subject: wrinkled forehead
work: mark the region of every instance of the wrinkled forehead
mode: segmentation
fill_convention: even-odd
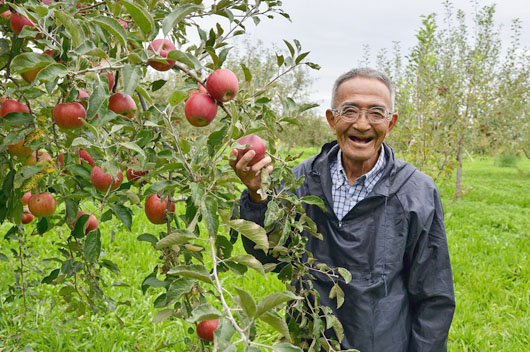
[[[347,103],[355,103],[355,105],[384,106],[388,109],[392,109],[391,98],[391,93],[389,88],[381,81],[375,78],[361,77],[356,77],[344,81],[339,86],[337,90],[337,94],[335,103],[337,107]]]

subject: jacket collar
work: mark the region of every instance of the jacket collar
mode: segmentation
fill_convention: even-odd
[[[312,162],[310,175],[312,176],[313,180],[321,183],[323,195],[331,206],[332,202],[331,190],[332,184],[330,169],[330,160],[337,157],[339,146],[337,140],[324,145],[319,153]],[[396,188],[396,173],[401,169],[409,165],[395,158],[394,150],[387,144],[383,142],[382,147],[385,148],[386,165],[381,178],[374,188],[371,193],[377,195],[388,196],[396,191],[400,188],[401,182]],[[407,179],[415,168],[413,167],[407,173]]]

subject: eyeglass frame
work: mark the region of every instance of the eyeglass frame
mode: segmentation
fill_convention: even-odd
[[[367,109],[361,109],[354,105],[345,105],[341,107],[340,108],[341,112],[344,108],[354,108],[359,110],[358,116],[353,120],[352,121],[344,120],[344,119],[343,115],[339,112],[339,109],[331,109],[332,112],[334,117],[338,117],[340,118],[347,123],[354,123],[362,116],[363,112],[366,112],[366,116],[369,121],[373,124],[379,124],[384,122],[390,120],[393,114],[393,111],[387,112],[385,107],[380,108],[376,107],[372,107]],[[370,117],[369,110],[371,110],[372,109],[380,109],[384,110],[386,117],[384,119],[380,120],[373,121]]]

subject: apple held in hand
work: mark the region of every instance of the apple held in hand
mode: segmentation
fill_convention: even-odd
[[[209,125],[214,119],[217,113],[217,105],[215,101],[210,96],[206,94],[199,93],[193,95],[186,101],[185,108],[185,114],[186,118],[190,124],[196,127],[203,127]]]
[[[214,339],[214,332],[218,327],[219,323],[218,319],[213,319],[215,320],[207,320],[200,322],[197,326],[197,334],[201,339],[212,342]]]
[[[70,103],[63,103],[59,104],[53,109],[52,114],[54,120],[57,125],[62,128],[67,129],[73,129],[80,128],[83,124],[82,120],[85,119],[86,121],[86,111],[82,104],[75,102]]]
[[[250,150],[254,150],[256,154],[255,155],[248,165],[251,166],[258,162],[264,158],[266,153],[266,149],[264,141],[259,137],[255,135],[248,135],[238,139],[237,143],[241,145],[250,145],[244,149],[236,148],[237,152],[237,161],[239,161],[244,154]]]
[[[13,13],[10,19],[10,26],[14,33],[18,35],[22,30],[24,26],[27,26],[34,27],[34,24],[30,20],[23,16],[17,13]]]
[[[103,169],[97,166],[92,169],[91,176],[91,182],[98,191],[102,192],[106,192],[110,187],[110,190],[114,190],[120,186],[123,181],[123,174],[121,170],[118,173],[114,178],[109,174],[104,173]]]
[[[174,44],[170,41],[166,39],[156,39],[149,45],[148,50],[158,53],[161,57],[166,58],[169,52],[176,49]],[[175,60],[165,60],[168,62],[166,63],[153,60],[149,60],[148,65],[159,71],[166,71],[171,69],[175,64]]]
[[[222,102],[226,102],[233,99],[236,95],[239,89],[239,85],[237,77],[231,70],[227,69],[218,69],[211,73],[207,80],[206,84],[206,88],[210,96],[211,96],[216,100]]]
[[[150,222],[154,224],[163,224],[167,221],[166,217],[168,205],[168,197],[163,202],[157,194],[153,194],[148,197],[145,203],[145,211],[146,215]],[[173,201],[170,206],[170,213],[175,213],[175,204]]]
[[[54,214],[56,209],[56,201],[52,194],[45,192],[47,193],[36,194],[31,196],[28,202],[28,207],[31,213],[35,216],[39,217],[43,217],[50,216]]]
[[[3,102],[0,108],[0,116],[3,117],[8,114],[13,112],[17,112],[28,113],[30,112],[29,108],[24,104],[20,103],[16,100],[8,99]]]
[[[82,211],[78,211],[77,215],[76,220],[73,225],[75,228],[75,225],[79,219],[82,215],[89,215],[89,217],[85,224],[85,235],[94,230],[98,228],[98,222],[95,216]]]
[[[109,99],[109,103],[108,108],[117,114],[122,115],[129,118],[133,118],[135,114],[137,107],[135,102],[131,96],[121,93],[114,93]]]

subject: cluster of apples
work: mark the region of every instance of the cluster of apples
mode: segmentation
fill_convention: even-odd
[[[231,100],[236,96],[239,89],[239,85],[237,77],[230,69],[218,69],[211,73],[206,82],[206,87],[199,83],[198,90],[194,90],[190,91],[190,98],[186,101],[185,108],[185,114],[186,118],[190,124],[196,127],[203,127],[209,125],[214,119],[217,113],[217,102],[223,103]]]

